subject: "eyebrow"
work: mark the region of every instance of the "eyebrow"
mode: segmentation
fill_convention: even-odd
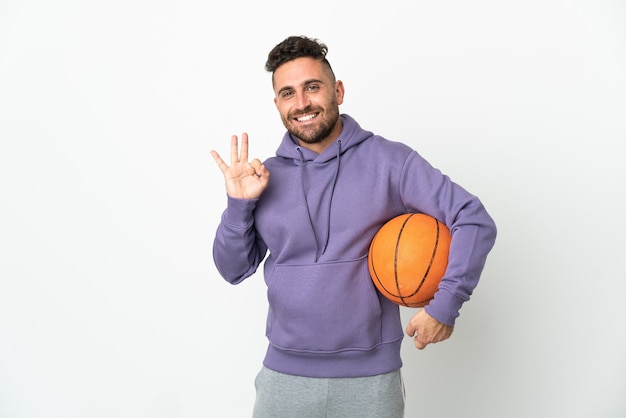
[[[307,87],[305,86],[315,83],[319,83],[324,84],[324,82],[322,80],[318,79],[311,79],[304,81],[301,85]],[[290,86],[284,86],[286,87],[282,87],[277,93],[280,94],[285,91],[289,90],[293,90],[294,88]]]

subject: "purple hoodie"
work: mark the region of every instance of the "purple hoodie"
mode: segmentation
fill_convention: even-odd
[[[495,242],[496,230],[494,223],[479,200],[434,168],[415,151],[402,143],[389,141],[361,128],[352,117],[342,114],[343,132],[321,155],[299,146],[289,133],[285,134],[275,156],[264,162],[271,174],[269,185],[259,199],[229,199],[214,241],[213,256],[220,274],[230,283],[237,284],[253,274],[266,256],[264,270],[269,306],[266,332],[269,342],[264,365],[273,370],[294,375],[316,377],[347,377],[372,376],[401,368],[400,348],[403,332],[398,306],[385,299],[375,288],[369,274],[367,259],[369,245],[375,233],[388,220],[403,213],[422,212],[443,221],[451,231],[452,238],[447,271],[434,298],[425,309],[433,318],[452,326],[463,303],[468,300],[478,281],[488,253]]]

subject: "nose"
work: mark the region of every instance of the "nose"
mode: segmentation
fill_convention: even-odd
[[[302,110],[307,108],[310,106],[311,102],[310,98],[303,92],[303,93],[297,95],[297,100],[296,105],[299,110]]]

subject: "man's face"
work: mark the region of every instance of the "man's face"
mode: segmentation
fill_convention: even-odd
[[[274,101],[284,125],[289,132],[300,140],[302,145],[319,152],[335,140],[341,132],[341,124],[339,120],[339,106],[343,101],[344,88],[341,81],[334,82],[330,71],[321,61],[307,57],[302,57],[285,63],[276,69],[273,76],[275,95]]]

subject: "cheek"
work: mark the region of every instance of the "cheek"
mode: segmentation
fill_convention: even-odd
[[[286,107],[276,100],[274,102],[277,110],[281,116],[284,115],[288,114],[287,113]]]
[[[289,118],[289,114],[290,112],[288,108],[284,107],[280,107],[279,106],[278,111],[282,119],[287,119]]]

